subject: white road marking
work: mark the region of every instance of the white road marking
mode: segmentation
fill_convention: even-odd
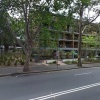
[[[87,73],[75,74],[74,76],[84,75],[91,74],[93,72],[89,72]]]
[[[88,89],[93,87],[100,86],[100,82],[98,83],[96,83],[84,86],[72,89],[68,90],[55,93],[54,93],[47,95],[35,98],[31,99],[28,100],[46,100],[52,98],[53,98],[66,94],[76,92],[82,90]]]

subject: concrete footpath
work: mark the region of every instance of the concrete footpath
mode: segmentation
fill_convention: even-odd
[[[41,63],[36,63],[38,64],[34,64],[34,66],[30,66],[30,71],[26,73],[24,72],[23,71],[23,67],[19,66],[21,67],[3,67],[5,66],[1,67],[0,68],[0,77],[7,76],[11,76],[19,74],[23,74],[36,73],[48,72],[55,71],[67,70],[74,69],[78,69],[79,67],[78,68],[76,64],[69,65],[65,64],[67,65],[57,65],[55,64],[51,65],[53,64],[45,65]],[[100,63],[94,63],[90,64],[83,64],[83,67],[81,68],[87,68],[96,67],[100,67]]]

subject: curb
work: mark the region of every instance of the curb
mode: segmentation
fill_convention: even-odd
[[[47,70],[39,71],[35,71],[23,72],[10,73],[6,74],[0,74],[0,77],[13,76],[21,75],[34,74],[42,73],[53,72],[61,71],[66,70],[71,70],[76,69],[89,68],[95,68],[93,67],[88,67],[84,66],[82,67],[78,67],[72,68],[60,69]],[[94,66],[96,67],[100,67],[100,66]]]
[[[35,71],[23,72],[11,73],[5,74],[1,74],[0,77],[11,76],[23,75],[32,74],[44,73],[51,72],[61,71],[66,70],[79,69],[81,68],[68,68],[66,69],[60,69],[48,70],[39,71]]]

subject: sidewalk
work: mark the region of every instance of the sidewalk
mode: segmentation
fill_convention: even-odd
[[[8,76],[18,74],[24,74],[35,73],[39,73],[53,71],[67,70],[72,69],[77,69],[78,68],[77,65],[73,64],[74,65],[66,65],[68,64],[64,65],[59,65],[57,66],[56,64],[50,65],[44,65],[40,63],[36,64],[35,62],[34,66],[31,66],[30,68],[30,72],[24,73],[23,72],[23,67],[1,67],[0,70],[0,77],[4,76]],[[82,68],[99,67],[100,67],[100,63],[93,63],[91,64],[83,64],[83,67]]]

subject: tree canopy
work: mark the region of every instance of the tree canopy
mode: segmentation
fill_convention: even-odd
[[[23,71],[29,71],[29,60],[32,53],[32,49],[35,43],[34,42],[42,31],[42,33],[44,32],[41,37],[49,39],[52,37],[50,37],[50,33],[51,32],[47,31],[48,26],[53,25],[53,27],[60,32],[61,31],[64,29],[65,24],[69,25],[70,27],[70,24],[73,24],[73,19],[77,17],[78,21],[79,19],[79,34],[83,33],[82,32],[82,28],[83,24],[82,21],[86,21],[89,23],[93,22],[99,15],[100,13],[100,9],[99,9],[93,6],[100,4],[99,0],[94,1],[88,0],[42,0],[44,1],[40,0],[1,0],[0,3],[0,9],[2,12],[6,12],[8,14],[10,14],[5,18],[8,20],[7,27],[9,29],[9,33],[12,34],[12,35],[17,42],[23,49],[24,52],[26,56],[26,60],[25,65]],[[87,9],[89,9],[88,11],[92,10],[97,13],[95,14],[94,18],[89,17],[89,11],[88,13],[85,17],[84,15],[85,15],[84,11]],[[46,41],[44,42],[45,46],[49,45],[50,41]],[[53,13],[54,14],[58,15],[57,16],[53,18]],[[21,39],[17,39],[17,35],[21,37]],[[24,41],[24,43],[23,43],[19,40],[23,39]],[[6,17],[5,13],[3,13],[1,14]],[[64,15],[65,19],[63,19],[62,15],[63,17]],[[81,44],[81,38],[79,43]],[[61,16],[59,16],[60,14]],[[54,22],[53,19],[54,18]],[[52,25],[52,21],[53,23]],[[6,30],[5,28],[4,30]],[[90,20],[87,20],[88,19]],[[81,49],[80,50],[81,52]]]

